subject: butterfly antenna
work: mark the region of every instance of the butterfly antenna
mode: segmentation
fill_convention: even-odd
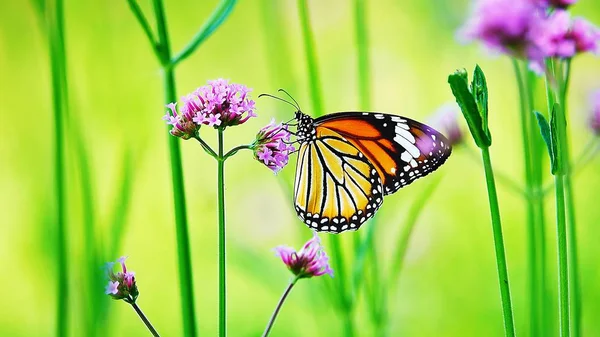
[[[261,94],[257,97],[259,98],[264,96],[276,99],[277,100],[284,102],[292,106],[296,109],[298,109],[298,107],[289,101],[285,100],[281,98],[270,94],[264,93],[262,94]]]
[[[279,92],[281,92],[285,93],[296,105],[296,109],[297,107],[298,111],[301,111],[300,107],[298,103],[287,91],[282,88],[278,89]]]

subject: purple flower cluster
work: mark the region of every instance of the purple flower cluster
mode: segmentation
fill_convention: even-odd
[[[459,32],[459,36],[466,40],[480,40],[491,50],[527,59],[532,62],[532,68],[537,70],[542,69],[543,58],[548,57],[570,58],[579,53],[600,51],[600,30],[589,22],[581,18],[572,19],[567,11],[560,9],[548,10],[547,6],[551,5],[557,8],[564,8],[575,1],[547,1],[517,0],[478,0],[475,4],[473,14]]]
[[[106,264],[106,269],[109,280],[104,293],[117,300],[124,299],[126,302],[131,303],[135,302],[139,294],[135,279],[135,273],[127,270],[125,263],[126,257],[121,257],[116,261],[122,266],[122,272],[118,272],[115,274],[113,269],[115,262],[110,262]]]
[[[600,136],[600,88],[592,93],[590,102],[591,104],[590,122],[590,126],[596,135]]]
[[[209,82],[192,93],[182,98],[183,105],[178,114],[176,110],[176,103],[171,103],[166,106],[170,109],[163,118],[168,124],[174,127],[169,131],[173,136],[180,137],[184,139],[188,139],[195,136],[202,124],[216,128],[224,128],[228,126],[233,126],[245,123],[249,119],[256,116],[255,109],[255,102],[248,97],[248,93],[252,90],[241,84],[229,83],[229,80],[219,79]]]
[[[290,154],[294,152],[295,148],[289,144],[291,134],[288,130],[288,125],[281,123],[275,124],[274,118],[269,124],[261,129],[256,136],[256,140],[252,146],[255,159],[259,161],[276,173],[284,167],[288,163]]]
[[[328,262],[329,258],[324,251],[319,238],[315,232],[313,232],[313,237],[308,241],[305,244],[299,252],[296,252],[292,247],[284,246],[275,247],[276,254],[281,258],[283,262],[294,275],[298,278],[310,278],[314,276],[319,276],[327,274],[333,277],[333,271],[330,267]]]

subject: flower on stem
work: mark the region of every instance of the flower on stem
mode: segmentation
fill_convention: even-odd
[[[286,124],[280,123],[276,125],[273,118],[270,123],[261,129],[257,134],[256,139],[252,146],[255,159],[267,166],[270,169],[276,173],[284,167],[289,162],[289,155],[296,149],[289,143],[291,135]]]
[[[303,278],[310,278],[314,276],[319,276],[327,274],[333,277],[333,271],[330,267],[328,261],[329,259],[322,246],[319,238],[315,232],[313,232],[313,237],[308,241],[305,244],[300,251],[296,252],[294,248],[286,246],[279,246],[275,248],[276,255],[280,257],[284,263],[288,268],[298,279]]]
[[[194,137],[202,125],[217,128],[223,128],[242,124],[252,117],[256,117],[255,108],[255,102],[249,98],[250,89],[243,85],[230,82],[224,79],[218,79],[216,80],[208,81],[208,84],[197,89],[194,92],[182,97],[182,106],[178,114],[175,108],[175,103],[170,103],[167,107],[171,108],[163,118],[168,124],[173,125],[170,133],[174,136],[186,139]]]
[[[462,143],[463,139],[463,134],[458,124],[458,120],[460,113],[459,106],[455,103],[446,103],[439,107],[434,113],[430,120],[430,125],[443,133],[449,141],[452,146]]]
[[[104,293],[114,298],[112,299],[118,300],[122,299],[129,303],[135,303],[136,300],[139,294],[135,279],[135,273],[127,270],[125,263],[126,257],[121,257],[116,262],[121,265],[122,271],[115,273],[113,269],[115,262],[110,262],[106,264],[106,270],[109,280]]]
[[[590,101],[591,105],[590,124],[591,129],[593,130],[596,135],[600,136],[600,89],[598,89],[592,93]]]
[[[567,11],[559,9],[550,12],[533,1],[529,0],[478,0],[475,5],[472,15],[458,33],[462,40],[479,40],[489,49],[515,57],[529,60],[531,69],[539,73],[543,73],[544,67],[544,58],[552,57],[563,58],[570,58],[579,53],[592,52],[598,52],[600,45],[600,32],[596,26],[581,18],[572,19]]]

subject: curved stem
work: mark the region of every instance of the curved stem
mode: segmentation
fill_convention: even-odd
[[[154,337],[160,337],[158,333],[136,303],[134,302],[130,302],[131,305],[134,309],[140,318],[144,323],[150,332]]]
[[[229,151],[223,156],[223,160],[225,160],[234,155],[240,150],[247,149],[252,149],[252,145],[241,145],[236,147],[235,147]]]
[[[222,0],[208,19],[192,39],[189,44],[185,46],[181,52],[174,56],[170,62],[173,67],[183,60],[191,55],[198,47],[204,41],[221,25],[230,14],[236,4],[236,0]]]
[[[290,283],[287,287],[279,301],[262,335],[262,337],[266,337],[268,336],[277,316],[285,301],[299,277],[295,277]]]
[[[196,319],[192,275],[191,257],[190,253],[185,190],[179,139],[167,133],[169,146],[172,181],[173,199],[177,244],[180,295],[183,324],[183,331],[185,336],[196,336]],[[176,101],[176,94],[174,72],[167,62],[170,58],[170,43],[168,35],[162,0],[153,0],[160,48],[159,59],[162,64],[164,93],[166,102]]]
[[[194,138],[198,141],[207,154],[208,154],[217,160],[218,156],[212,148],[198,135],[197,134]]]
[[[218,155],[217,159],[218,165],[218,216],[219,228],[218,226],[219,236],[218,240],[219,242],[219,323],[219,336],[225,337],[227,328],[226,323],[226,257],[225,234],[225,208],[224,185],[224,163],[226,158],[223,155],[223,134],[224,130],[222,128],[218,128]]]
[[[157,58],[160,58],[159,53],[160,53],[157,40],[154,36],[151,29],[149,24],[140,7],[136,0],[127,0],[131,10],[138,21],[144,32],[149,42],[154,53],[156,54]]]
[[[515,337],[514,319],[509,286],[509,282],[505,252],[499,207],[494,177],[492,165],[488,147],[481,148],[488,193],[493,232],[497,266],[503,313],[505,336]]]

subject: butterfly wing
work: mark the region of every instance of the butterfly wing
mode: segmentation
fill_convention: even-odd
[[[299,217],[311,228],[318,231],[327,231],[337,233],[347,230],[356,230],[368,219],[372,217],[383,201],[383,186],[376,168],[355,146],[336,133],[325,129],[317,132],[317,140],[302,143],[299,149],[294,190],[295,207]]]
[[[382,181],[385,195],[391,194],[415,180],[428,174],[435,170],[444,163],[451,153],[451,147],[447,138],[437,131],[426,125],[405,117],[381,113],[353,112],[341,112],[323,116],[315,120],[317,132],[325,130],[339,134],[366,156],[376,169]]]

